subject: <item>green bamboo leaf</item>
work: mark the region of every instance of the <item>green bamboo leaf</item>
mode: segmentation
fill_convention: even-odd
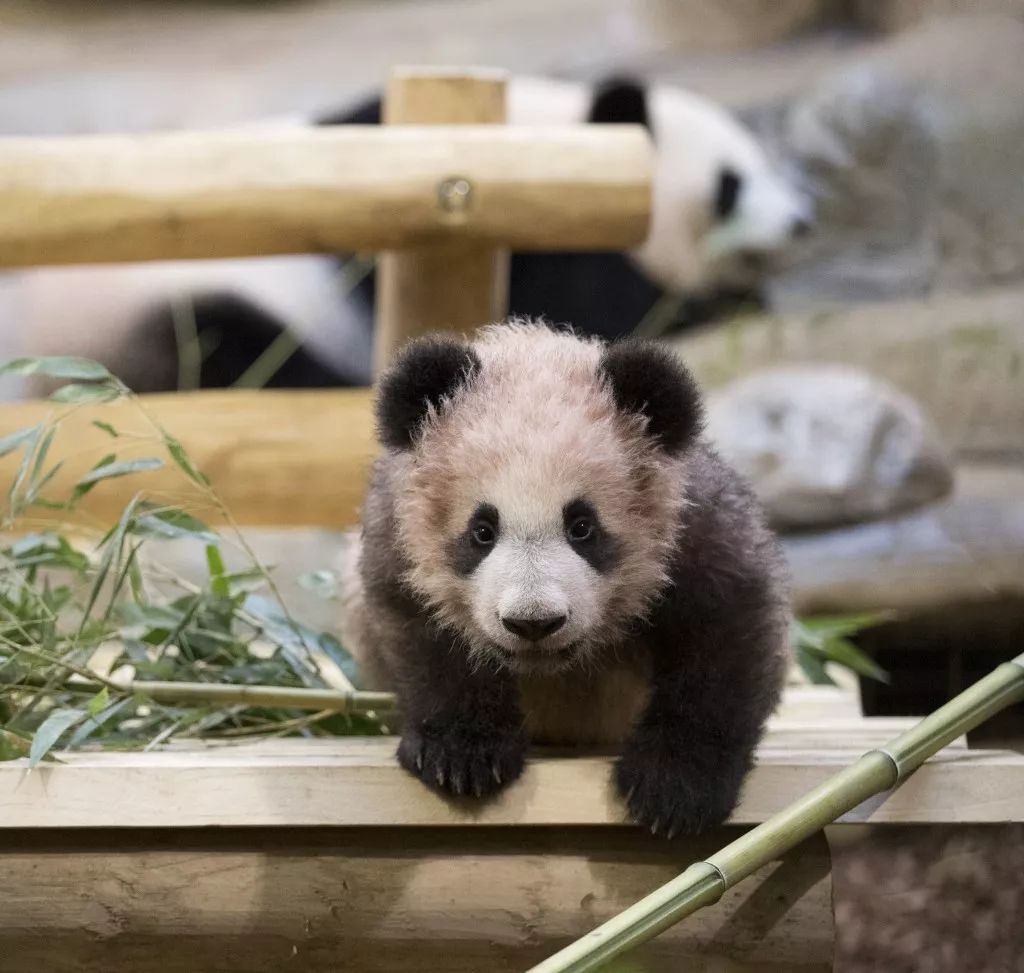
[[[0,437],[0,458],[13,452],[23,446],[24,444],[35,440],[41,429],[40,425],[22,429],[3,437]]]
[[[852,635],[891,619],[891,613],[883,612],[868,612],[856,614],[833,616],[814,616],[802,619],[799,624],[806,637],[812,639],[825,639]]]
[[[827,641],[821,651],[821,655],[828,661],[842,665],[854,672],[887,684],[890,680],[889,674],[864,652],[852,642],[843,638],[832,638]]]
[[[163,461],[156,457],[145,457],[136,459],[118,462],[109,462],[95,467],[78,481],[75,488],[77,492],[82,487],[90,488],[97,483],[107,479],[114,478],[157,469],[163,466]]]
[[[109,705],[109,691],[105,685],[89,702],[88,707],[88,715],[94,719],[105,707]]]
[[[131,696],[116,701],[81,723],[75,730],[67,744],[69,748],[74,748],[79,746],[111,719],[136,702]]]
[[[802,646],[797,646],[796,657],[801,670],[810,682],[815,685],[837,685],[825,669],[824,662],[819,656]]]
[[[0,728],[0,762],[12,760],[28,756],[30,749],[30,740],[11,730]]]
[[[118,431],[109,423],[97,420],[93,420],[92,425],[106,433],[113,438],[118,438],[120,435]]]
[[[209,486],[210,480],[194,466],[181,443],[168,433],[164,432],[164,440],[167,450],[178,466],[190,479],[202,486]]]
[[[103,382],[92,384],[73,383],[63,386],[54,392],[50,397],[52,401],[77,404],[106,402],[119,398],[124,394],[121,388],[113,383]]]
[[[41,356],[19,358],[8,362],[0,367],[0,374],[35,375],[86,381],[112,379],[111,373],[99,363],[88,359],[69,356]]]
[[[144,503],[139,506],[143,512],[135,520],[130,529],[134,534],[170,539],[190,537],[216,543],[218,535],[197,518],[178,508],[166,507],[159,507],[153,504]]]
[[[75,709],[59,709],[52,712],[43,722],[36,731],[32,740],[29,756],[29,766],[33,768],[46,756],[64,734],[79,722],[87,717],[87,713],[83,710]]]
[[[222,557],[219,548],[214,544],[208,544],[205,549],[208,568],[211,581],[211,589],[215,595],[226,598],[230,597],[230,590]]]

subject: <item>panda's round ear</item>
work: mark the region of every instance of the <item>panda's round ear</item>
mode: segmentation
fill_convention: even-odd
[[[605,350],[600,366],[612,392],[617,407],[624,412],[640,415],[647,419],[647,432],[668,453],[677,454],[690,446],[701,432],[703,425],[703,410],[698,385],[690,372],[673,352],[653,342],[635,339],[626,339],[612,344]]]
[[[399,450],[410,449],[430,409],[438,407],[443,399],[452,395],[473,376],[480,366],[478,355],[469,345],[454,338],[437,336],[419,339],[408,344],[380,379],[376,403],[376,414],[379,438],[384,445]]]

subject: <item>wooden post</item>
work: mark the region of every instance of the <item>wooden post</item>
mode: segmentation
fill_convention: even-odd
[[[378,261],[378,311],[375,354],[377,371],[386,366],[400,346],[411,337],[438,330],[469,332],[504,315],[507,308],[508,274],[508,251],[479,245],[436,245],[380,254]],[[405,69],[394,72],[388,85],[384,108],[385,124],[501,124],[506,120],[505,101],[506,83],[504,73],[484,70],[458,71]],[[476,187],[458,172],[457,163],[450,176],[441,180],[437,188],[437,205],[454,221],[462,220],[473,210]]]

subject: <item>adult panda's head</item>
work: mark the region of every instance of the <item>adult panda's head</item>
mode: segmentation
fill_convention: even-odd
[[[408,346],[380,382],[377,408],[380,437],[387,448],[394,507],[395,557],[407,565],[406,582],[447,626],[459,632],[472,657],[520,673],[586,664],[600,647],[616,642],[645,612],[666,583],[666,565],[677,538],[689,462],[701,428],[701,407],[695,383],[680,361],[660,345],[633,341],[607,345],[535,324],[516,322],[487,329],[472,343],[452,338],[427,338]]]
[[[597,123],[630,123],[647,125],[651,132],[656,152],[651,225],[647,240],[634,255],[646,273],[665,289],[698,293],[719,284],[747,284],[762,273],[768,260],[810,229],[811,211],[809,202],[777,168],[755,136],[724,108],[707,99],[678,87],[658,86],[650,88],[630,79],[611,79],[595,88],[587,120]]]

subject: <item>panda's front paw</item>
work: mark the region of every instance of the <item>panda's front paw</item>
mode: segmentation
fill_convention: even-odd
[[[525,735],[521,731],[469,733],[442,728],[433,727],[404,733],[398,749],[398,759],[401,766],[416,776],[432,789],[448,795],[482,797],[493,794],[518,778],[523,770],[526,745]]]
[[[672,838],[680,834],[697,834],[726,821],[736,802],[738,794],[738,783],[733,783],[733,775],[701,771],[683,757],[653,739],[631,741],[615,769],[615,783],[633,821],[651,832]]]

